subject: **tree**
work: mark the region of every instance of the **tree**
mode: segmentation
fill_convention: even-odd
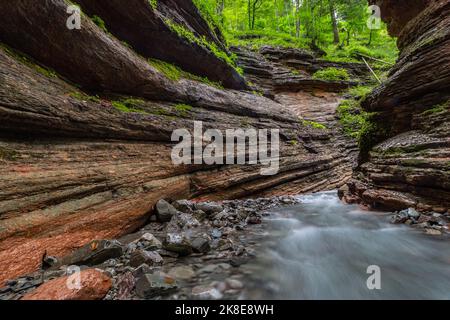
[[[295,13],[296,27],[296,37],[298,38],[300,37],[301,21],[300,14],[301,0],[295,0],[296,9]]]
[[[333,32],[334,40],[334,44],[339,44],[340,40],[339,34],[338,25],[336,17],[335,5],[334,0],[329,0],[329,5],[330,15],[332,23]]]
[[[248,17],[249,27],[252,31],[253,30],[255,25],[256,13],[259,8],[260,10],[262,3],[263,5],[263,0],[248,0]]]

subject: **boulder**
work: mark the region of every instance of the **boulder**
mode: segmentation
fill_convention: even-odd
[[[68,281],[75,275],[58,278],[50,281],[37,288],[37,289],[25,295],[21,300],[98,300],[103,299],[111,288],[112,282],[110,278],[102,272],[94,269],[90,269],[79,272],[80,281],[79,286],[68,286]]]
[[[170,294],[176,291],[178,287],[176,280],[172,277],[166,274],[162,273],[156,273],[152,274],[145,274],[138,279],[136,283],[136,292],[139,297],[143,299],[149,299],[153,298],[157,296],[165,296]]]
[[[210,251],[211,249],[210,243],[209,239],[205,236],[206,237],[196,237],[192,238],[191,243],[192,248],[194,253],[206,253]]]
[[[156,207],[156,212],[158,219],[162,222],[167,222],[171,221],[172,217],[178,213],[179,213],[179,211],[175,209],[172,205],[165,200],[162,199],[157,202]]]
[[[149,250],[153,250],[160,249],[162,248],[162,244],[153,234],[146,232],[148,233],[145,233],[137,240],[132,243],[137,243],[141,244],[144,249]]]
[[[195,207],[197,210],[201,210],[204,212],[208,215],[209,215],[223,211],[223,206],[213,203],[207,203],[203,202],[205,203],[197,203],[196,202]]]
[[[189,239],[182,233],[168,233],[165,240],[163,244],[163,248],[168,251],[174,252],[180,255],[181,256],[186,256],[192,253],[193,251],[192,245]]]
[[[69,255],[63,258],[59,261],[58,265],[80,265],[93,266],[98,265],[104,262],[109,259],[121,257],[123,253],[123,249],[120,242],[116,241],[104,240],[95,240],[77,250],[76,250]]]
[[[126,272],[118,277],[116,286],[117,288],[117,293],[115,298],[118,300],[129,300],[132,296],[132,292],[134,289],[136,284],[136,280],[132,273],[130,272]]]
[[[150,266],[159,266],[163,264],[163,259],[158,252],[155,251],[137,250],[131,254],[130,260],[130,264],[131,266],[136,268],[143,264],[146,264]]]

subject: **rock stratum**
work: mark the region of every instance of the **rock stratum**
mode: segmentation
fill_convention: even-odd
[[[334,189],[342,185],[350,178],[357,150],[354,142],[340,139],[334,127],[334,112],[340,98],[335,91],[352,83],[305,83],[305,76],[282,83],[270,92],[271,100],[246,90],[247,84],[228,55],[219,31],[213,30],[191,1],[158,0],[156,8],[148,1],[76,1],[82,8],[81,29],[69,30],[66,25],[70,3],[62,0],[42,0],[37,7],[34,0],[16,0],[12,6],[7,0],[0,3],[0,283],[39,269],[45,256],[65,256],[96,239],[113,239],[136,231],[153,216],[154,206],[159,199],[219,200],[254,196],[288,194]],[[181,128],[192,130],[194,120],[203,121],[204,129],[250,128],[281,129],[280,172],[273,176],[261,176],[260,166],[224,165],[210,166],[194,165],[174,166],[170,156],[174,144],[171,140],[172,131]],[[281,63],[288,67],[301,64],[300,52],[294,52],[294,57],[276,62],[264,59],[276,71]],[[325,103],[325,112],[316,113],[310,100]],[[308,125],[304,120],[332,123],[326,128]],[[316,68],[312,58],[307,68]],[[181,70],[167,63],[175,63]]]
[[[339,192],[346,202],[358,202],[375,209],[398,210],[413,208],[423,212],[446,213],[450,207],[450,68],[450,0],[428,1],[396,1],[380,0],[371,2],[380,6],[382,10],[382,18],[389,24],[391,33],[398,37],[398,45],[401,52],[397,63],[391,71],[388,80],[369,95],[362,105],[365,110],[374,113],[371,139],[365,147],[367,152],[362,154],[361,164],[353,179]]]

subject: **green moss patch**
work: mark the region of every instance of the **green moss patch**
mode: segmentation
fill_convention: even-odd
[[[204,83],[208,85],[213,86],[219,89],[223,89],[223,87],[220,83],[212,81],[205,77],[201,77],[190,73],[183,70],[177,66],[173,64],[163,61],[156,59],[149,59],[149,63],[160,72],[165,75],[169,79],[174,81],[178,81],[181,79],[187,79]]]
[[[302,120],[302,124],[305,126],[311,127],[313,128],[322,130],[326,130],[327,128],[326,126],[317,122],[305,120]]]
[[[345,69],[340,69],[332,67],[330,68],[326,68],[318,71],[313,75],[313,79],[321,80],[334,81],[347,81],[351,78],[350,77],[347,70]]]
[[[143,100],[139,99],[127,98],[129,99],[124,99],[111,102],[111,105],[118,110],[127,113],[135,113],[148,114],[148,112],[142,109],[142,107],[145,103]]]

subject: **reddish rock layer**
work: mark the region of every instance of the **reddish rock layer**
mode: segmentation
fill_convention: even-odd
[[[334,128],[321,130],[304,125],[297,115],[278,102],[246,92],[219,89],[200,82],[183,79],[176,81],[168,79],[122,42],[101,30],[85,16],[82,30],[71,32],[65,29],[66,3],[59,0],[44,0],[41,6],[29,6],[29,1],[21,0],[13,6],[0,2],[0,40],[29,55],[25,57],[3,45],[0,49],[0,209],[0,283],[39,268],[43,254],[62,256],[94,239],[116,238],[140,228],[151,215],[156,201],[162,198],[220,199],[329,189],[343,184],[351,172],[351,148],[337,142]],[[259,166],[173,166],[171,159],[171,134],[174,129],[185,128],[192,130],[194,119],[203,121],[205,129],[250,128],[281,129],[280,172],[274,176],[261,176]],[[134,105],[129,110],[117,109],[112,102],[128,98],[132,95]],[[73,83],[94,91],[101,99],[85,95]],[[60,78],[45,70],[44,66],[51,66]]]
[[[111,288],[112,282],[110,278],[102,272],[94,269],[89,269],[73,275],[59,278],[50,281],[42,285],[35,290],[25,295],[21,300],[99,300],[103,299]],[[78,284],[76,277],[79,277],[79,282]]]

